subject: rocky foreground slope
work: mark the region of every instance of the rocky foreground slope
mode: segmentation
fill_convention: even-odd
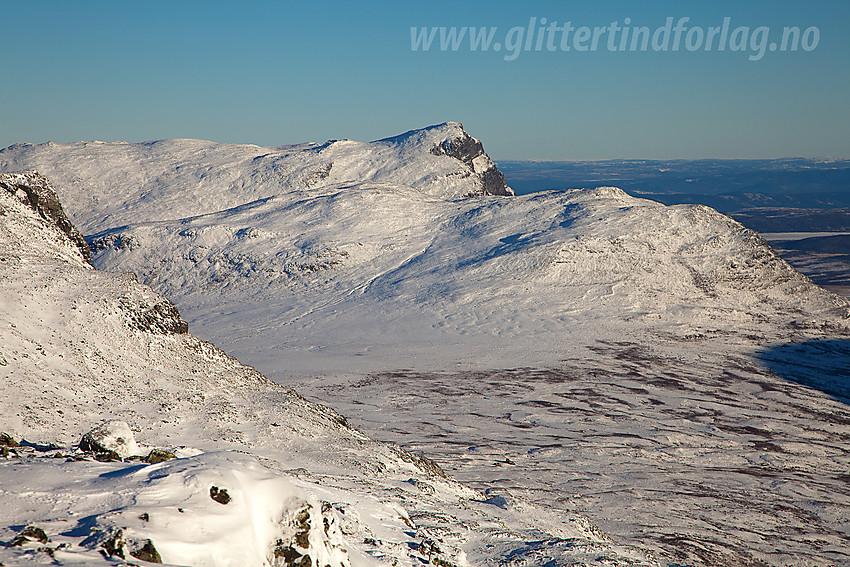
[[[128,274],[107,273],[91,268],[66,222],[48,182],[37,174],[1,174],[0,187],[0,426],[3,457],[0,461],[0,540],[0,561],[7,565],[32,564],[95,565],[147,561],[184,565],[529,565],[544,561],[606,565],[653,563],[637,552],[614,545],[581,516],[556,515],[527,504],[471,490],[445,477],[435,464],[390,445],[375,442],[348,426],[340,415],[279,386],[211,345],[190,335],[173,305]],[[77,447],[84,434],[105,421],[106,426]]]

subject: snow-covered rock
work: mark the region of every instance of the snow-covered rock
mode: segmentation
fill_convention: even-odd
[[[141,455],[141,451],[129,426],[126,422],[119,420],[109,420],[99,425],[84,435],[79,444],[80,450],[101,453],[113,452],[122,458]]]

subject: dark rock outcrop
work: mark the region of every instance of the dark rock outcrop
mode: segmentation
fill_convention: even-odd
[[[104,557],[108,559],[114,558],[127,559],[127,554],[137,559],[151,563],[162,563],[162,559],[159,553],[150,539],[146,539],[142,541],[126,541],[123,529],[119,529],[101,544],[100,550]]]
[[[210,491],[210,498],[215,501],[221,504],[225,505],[229,503],[232,499],[228,493],[227,489],[221,489],[216,486],[211,486]]]
[[[32,542],[38,542],[43,544],[48,542],[48,537],[43,529],[28,524],[8,545],[8,547],[22,546],[27,543]]]
[[[500,196],[514,196],[515,194],[507,185],[506,180],[502,172],[497,169],[495,165],[491,168],[486,170],[481,174],[482,180],[482,186],[485,194]]]
[[[175,454],[169,451],[155,448],[142,460],[149,464],[155,464],[176,458]]]
[[[137,559],[151,563],[162,563],[162,559],[158,551],[151,540],[149,538],[143,542],[142,546],[130,551],[130,555]]]
[[[91,265],[90,249],[84,238],[74,226],[64,212],[54,189],[48,179],[35,171],[30,171],[21,173],[0,173],[0,189],[3,189],[16,196],[38,213],[41,217],[54,223],[79,249],[86,261]]]
[[[484,151],[482,143],[461,129],[461,134],[456,137],[447,139],[436,145],[430,150],[433,155],[446,155],[462,162],[475,172],[481,179],[483,195],[508,196],[514,196],[513,191],[508,187],[504,176]],[[483,157],[479,164],[474,163],[477,158]]]
[[[10,435],[8,433],[2,432],[0,435],[0,446],[5,447],[17,448],[21,445]]]
[[[153,303],[147,302],[141,302],[136,298],[121,296],[119,300],[119,305],[131,328],[154,334],[166,335],[175,334],[188,334],[188,325],[181,317],[175,305],[164,297],[158,297]]]

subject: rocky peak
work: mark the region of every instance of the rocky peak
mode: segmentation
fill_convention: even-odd
[[[481,142],[464,131],[460,124],[460,134],[454,137],[445,139],[430,150],[434,155],[446,155],[460,160],[474,171],[481,179],[483,194],[501,196],[513,196],[514,192],[509,188],[503,175],[485,152]]]
[[[54,189],[49,180],[36,171],[28,171],[21,173],[0,173],[0,188],[7,191],[29,206],[43,218],[53,222],[79,249],[86,261],[91,265],[90,249],[84,238],[74,226],[64,212]]]
[[[514,196],[514,191],[508,187],[504,176],[484,150],[483,145],[480,140],[469,135],[464,129],[462,124],[457,121],[444,123],[406,132],[406,133],[379,141],[397,144],[414,144],[421,147],[427,148],[430,153],[437,156],[447,156],[458,160],[471,170],[480,180],[481,190],[472,195]]]

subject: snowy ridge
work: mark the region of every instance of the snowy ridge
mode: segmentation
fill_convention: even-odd
[[[273,148],[219,144],[195,140],[168,140],[142,144],[100,143],[17,145],[0,152],[0,168],[37,168],[52,178],[70,214],[90,240],[98,268],[132,273],[176,303],[196,332],[277,380],[318,372],[387,371],[399,368],[483,370],[489,368],[552,365],[599,339],[616,339],[624,334],[709,338],[725,332],[759,334],[769,341],[786,340],[790,323],[841,329],[847,326],[847,302],[818,288],[776,256],[758,236],[707,207],[667,206],[631,197],[615,188],[564,191],[510,198],[458,197],[510,191],[481,189],[498,173],[479,142],[467,134],[459,123],[451,122],[368,143],[347,140]]]
[[[251,145],[220,144],[198,140],[165,140],[134,144],[122,143],[82,142],[74,144],[19,144],[0,151],[0,171],[38,170],[54,183],[75,224],[85,233],[130,223],[138,220],[173,219],[217,211],[292,191],[321,190],[324,186],[366,181],[403,185],[437,198],[452,198],[488,194],[508,195],[512,193],[479,142],[464,131],[460,122],[448,123],[369,143],[344,140],[270,148]]]
[[[434,464],[392,446],[374,442],[348,426],[340,415],[277,385],[171,322],[180,320],[169,302],[130,276],[93,270],[73,241],[50,220],[9,191],[0,191],[0,283],[4,292],[0,308],[0,431],[8,433],[0,466],[0,539],[16,544],[0,549],[0,560],[7,564],[106,564],[103,558],[155,560],[179,565],[422,565],[497,565],[510,555],[518,566],[541,560],[598,565],[653,564],[637,551],[613,545],[582,516],[552,516],[541,526],[541,509],[502,498],[497,501],[443,477]],[[106,419],[119,419],[131,424],[138,445],[129,444],[140,458],[155,448],[178,457],[161,463],[99,461],[73,448],[86,431]],[[548,540],[544,550],[522,542]]]

